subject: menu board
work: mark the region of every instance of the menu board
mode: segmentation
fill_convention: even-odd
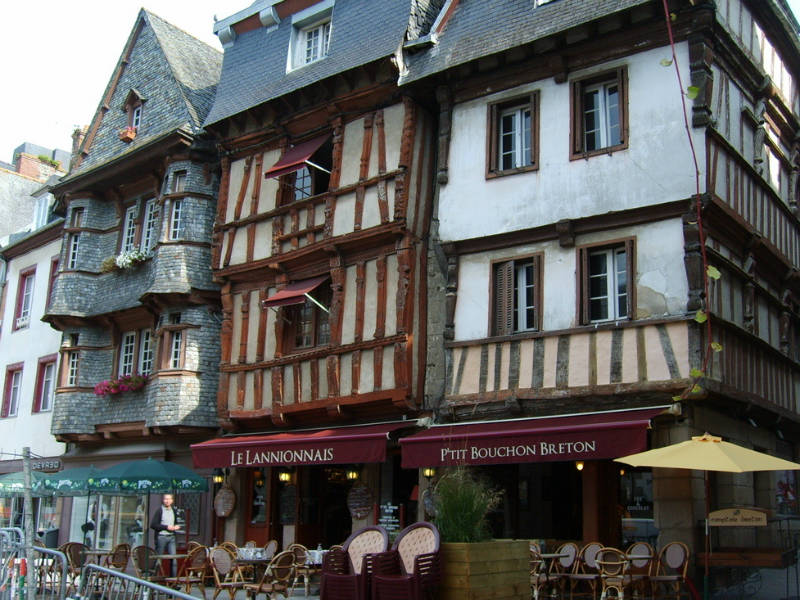
[[[294,524],[295,520],[296,490],[296,486],[290,485],[283,488],[280,494],[279,507],[280,523],[283,525],[289,525]]]
[[[399,506],[390,503],[380,504],[380,516],[378,520],[379,524],[385,528],[392,538],[400,529]]]

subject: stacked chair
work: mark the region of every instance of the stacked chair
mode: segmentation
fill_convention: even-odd
[[[388,534],[384,528],[379,526],[370,526],[351,534],[342,546],[332,548],[324,555],[323,562],[320,595],[322,600],[365,600],[369,598],[373,568],[373,558],[375,554],[388,551]]]
[[[441,578],[440,534],[433,524],[426,522],[419,522],[411,525],[400,532],[390,551],[374,555],[373,565],[372,586],[373,600],[421,600],[433,598]]]

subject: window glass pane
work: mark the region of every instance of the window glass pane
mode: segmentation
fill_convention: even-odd
[[[617,84],[613,84],[606,87],[606,104],[607,108],[608,136],[607,145],[615,145],[621,143],[620,128],[620,122],[619,99],[618,88]]]
[[[94,532],[95,547],[99,549],[110,549],[113,544],[113,535],[115,518],[114,509],[114,502],[115,498],[110,496],[100,496],[97,500],[92,502],[90,506],[90,518],[92,518],[94,526]]]
[[[182,224],[182,201],[178,199],[173,199],[172,204],[172,214],[170,232],[170,239],[177,239],[180,237]]]
[[[135,221],[136,215],[136,207],[135,205],[128,208],[125,215],[122,250],[127,251],[132,250],[134,247],[136,232],[136,225]]]
[[[74,542],[81,542],[91,547],[92,537],[92,531],[88,531],[88,520],[87,515],[88,503],[89,497],[73,497],[72,502],[70,520],[69,541]]]
[[[523,117],[522,132],[523,154],[521,164],[524,165],[531,165],[531,114],[529,109],[523,111]]]
[[[584,117],[584,149],[588,151],[596,149],[601,146],[599,117],[600,109],[600,99],[599,90],[595,89],[584,93],[583,97]]]
[[[77,379],[79,359],[79,351],[73,351],[69,353],[69,365],[67,381],[67,385],[73,386],[77,384]]]
[[[171,354],[171,368],[181,368],[181,356],[182,334],[181,330],[173,332]]]
[[[13,372],[11,383],[11,388],[9,398],[9,407],[8,412],[9,416],[13,416],[17,414],[20,392],[22,372],[21,370]]]
[[[301,348],[311,346],[313,342],[313,309],[308,300],[305,304],[297,309],[297,319],[295,339],[295,347]]]
[[[144,496],[118,497],[119,509],[118,517],[116,520],[116,527],[114,544],[127,543],[133,547],[144,543],[145,518],[145,500]]]
[[[320,345],[328,344],[330,341],[330,337],[329,314],[321,309],[317,309],[318,319],[317,344]]]
[[[595,298],[590,300],[590,317],[591,321],[608,319],[608,298]]]
[[[43,497],[38,500],[38,506],[36,522],[36,530],[42,534],[48,530],[58,528],[60,521],[60,515],[58,511],[58,499],[55,497]]]
[[[294,199],[297,200],[303,199],[313,195],[311,174],[308,168],[304,166],[295,172],[294,191]]]
[[[133,371],[133,363],[136,341],[136,336],[135,332],[128,332],[123,335],[120,348],[119,375],[130,375]]]
[[[148,330],[142,330],[140,333],[139,368],[138,372],[142,375],[149,375],[152,369],[153,357],[153,349],[151,339],[151,332]]]
[[[49,411],[52,407],[52,400],[54,389],[55,363],[49,363],[44,366],[42,378],[40,405],[40,411]]]

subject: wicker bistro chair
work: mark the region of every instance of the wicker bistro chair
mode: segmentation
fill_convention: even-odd
[[[388,533],[382,526],[371,526],[352,533],[345,542],[343,546],[331,548],[324,556],[323,561],[320,594],[321,600],[368,600],[373,569],[373,555],[388,550]]]
[[[160,574],[160,567],[158,559],[153,557],[158,553],[154,548],[144,545],[140,545],[133,548],[131,552],[132,561],[136,576],[140,578],[159,583],[164,581],[165,577]]]
[[[271,539],[265,544],[263,548],[264,552],[264,558],[269,560],[273,558],[277,552],[279,544],[277,540]]]
[[[319,567],[308,564],[308,551],[306,547],[301,544],[293,543],[288,546],[286,550],[293,553],[295,557],[295,575],[290,590],[291,595],[299,580],[302,578],[304,587],[305,597],[309,596],[311,578],[320,571]]]
[[[121,543],[113,548],[111,554],[107,555],[105,559],[105,566],[119,570],[124,570],[127,566],[131,553],[131,546],[126,543]]]
[[[199,546],[190,551],[185,561],[181,562],[176,577],[165,577],[164,582],[168,585],[183,587],[187,595],[193,586],[198,586],[204,597],[205,593],[205,575],[208,563],[207,554],[207,549],[203,546]]]
[[[689,551],[687,546],[681,542],[673,541],[664,546],[659,553],[654,572],[649,578],[653,598],[659,598],[667,596],[671,596],[679,600],[681,593],[681,585],[685,586],[687,572],[689,560]],[[666,594],[662,591],[667,588]]]
[[[598,584],[600,581],[600,575],[597,568],[596,559],[598,553],[604,546],[598,542],[590,542],[582,548],[574,565],[572,573],[566,573],[566,579],[569,583],[569,593],[571,600],[577,588],[587,586],[593,600],[596,598]]]
[[[536,544],[531,543],[529,547],[530,557],[530,579],[531,591],[533,600],[538,600],[542,594],[547,592],[548,589],[551,589],[556,578],[547,572],[547,564],[541,555],[541,548]]]
[[[596,554],[596,563],[602,585],[601,600],[605,600],[608,596],[609,590],[615,590],[617,599],[624,599],[624,590],[630,587],[632,582],[629,572],[628,574],[629,563],[624,553],[619,549],[608,547],[604,547]]]
[[[646,542],[641,541],[632,543],[627,549],[626,553],[629,564],[628,572],[631,579],[631,586],[633,593],[643,596],[649,595],[651,569],[655,555],[654,550],[650,544]]]
[[[67,574],[67,594],[69,595],[70,588],[75,592],[87,557],[85,551],[89,549],[85,544],[78,542],[71,542],[64,545],[63,550],[67,558],[68,565]]]
[[[579,549],[575,543],[571,542],[565,542],[558,547],[555,554],[561,555],[551,562],[547,572],[548,584],[551,590],[551,595],[561,597],[564,595],[564,588],[568,581],[568,575],[573,572],[578,559]]]
[[[372,588],[373,600],[422,600],[426,598],[432,598],[441,578],[440,534],[433,524],[426,522],[417,522],[407,527],[399,533],[390,551],[373,555],[373,565]]]
[[[224,590],[228,593],[230,600],[234,600],[237,590],[243,589],[246,582],[239,567],[235,561],[235,556],[230,553],[226,548],[220,547],[215,547],[210,552],[209,557],[215,588],[212,600],[216,600],[217,596]]]
[[[260,581],[256,583],[247,583],[243,586],[248,596],[251,600],[255,600],[259,594],[264,593],[272,600],[276,594],[280,594],[285,597],[289,597],[289,582],[294,575],[295,556],[294,553],[287,550],[276,555],[271,561],[269,565],[266,569]]]

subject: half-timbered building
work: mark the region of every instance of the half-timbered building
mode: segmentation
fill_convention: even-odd
[[[366,5],[346,0],[302,1],[266,0],[217,22],[214,28],[224,46],[223,71],[215,102],[205,124],[220,140],[222,170],[212,264],[222,295],[221,363],[217,409],[226,436],[193,446],[195,466],[220,468],[240,502],[221,526],[229,538],[331,545],[343,541],[356,523],[373,522],[376,504],[391,505],[392,517],[401,525],[417,481],[416,471],[400,471],[396,433],[412,424],[422,406],[426,353],[426,238],[430,221],[434,127],[432,118],[419,103],[399,91],[396,80],[403,69],[402,43],[424,35],[438,12],[437,2],[420,0],[377,0]]]
[[[45,319],[62,334],[51,432],[58,441],[68,443],[63,465],[105,467],[122,461],[149,457],[190,464],[189,443],[211,437],[218,428],[215,409],[219,356],[219,291],[211,276],[210,254],[218,181],[216,148],[201,127],[213,99],[221,64],[221,53],[146,10],[141,10],[69,172],[53,190],[66,217],[58,273]],[[99,496],[87,507],[87,497],[73,499],[62,516],[62,537],[105,550],[118,543],[141,544],[148,540],[142,497]],[[189,533],[203,538],[203,496],[187,496],[177,502],[189,511]]]
[[[424,49],[408,54],[400,88],[438,99],[438,151],[434,247],[443,251],[430,284],[430,317],[444,315],[444,324],[431,332],[428,392],[438,398],[435,427],[402,439],[404,467],[475,465],[504,489],[504,503],[494,524],[496,537],[598,540],[609,545],[639,538],[654,543],[681,539],[694,548],[704,510],[701,473],[678,470],[634,470],[611,461],[616,457],[709,432],[789,460],[797,456],[800,329],[798,306],[798,73],[800,50],[796,23],[784,1],[667,2],[643,0],[451,1],[443,8]],[[797,514],[796,481],[793,473],[712,474],[712,509],[751,504],[782,514]],[[778,543],[773,529],[721,528],[712,532],[714,547]]]

